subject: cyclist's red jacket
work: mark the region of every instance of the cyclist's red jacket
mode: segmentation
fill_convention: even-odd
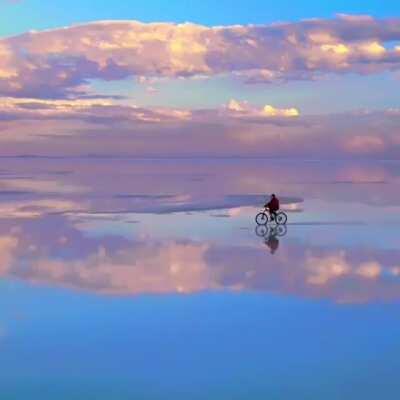
[[[267,207],[271,210],[269,211],[275,212],[273,211],[278,211],[280,207],[279,200],[275,197],[276,198],[272,198],[268,204],[267,203]]]

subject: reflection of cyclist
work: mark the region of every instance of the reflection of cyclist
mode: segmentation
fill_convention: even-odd
[[[271,254],[274,254],[277,250],[279,246],[279,240],[277,237],[277,231],[274,229],[273,229],[265,240],[265,244],[269,247]]]
[[[280,207],[279,200],[275,195],[276,194],[272,194],[271,197],[270,201],[263,207],[268,208],[271,215],[271,220],[277,219],[276,218],[276,214]]]

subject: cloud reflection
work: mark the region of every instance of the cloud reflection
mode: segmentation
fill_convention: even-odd
[[[254,236],[254,241],[246,244],[229,245],[208,240],[143,238],[139,236],[128,238],[114,234],[106,234],[97,238],[89,237],[75,227],[64,217],[44,217],[16,224],[2,220],[1,227],[4,232],[0,237],[1,261],[0,275],[4,278],[17,278],[30,283],[52,285],[110,295],[127,295],[185,293],[225,290],[232,291],[257,291],[319,299],[323,298],[342,303],[359,303],[377,301],[394,301],[400,299],[399,259],[400,252],[396,250],[368,249],[356,246],[347,249],[308,245],[297,241],[282,239],[283,244],[273,255],[265,248],[264,243]]]
[[[29,283],[52,285],[111,295],[127,295],[179,293],[196,293],[204,291],[256,291],[343,302],[397,301],[400,296],[400,253],[393,237],[381,231],[366,244],[356,240],[360,235],[360,225],[348,223],[358,217],[364,223],[391,217],[400,204],[398,186],[399,166],[395,163],[294,162],[255,160],[157,160],[85,159],[31,159],[29,169],[23,159],[5,159],[0,176],[0,262],[0,273],[3,278],[17,278]],[[279,249],[273,237],[259,238],[254,234],[254,217],[268,193],[273,191],[279,194],[289,214],[288,234],[284,237],[277,235]],[[330,220],[325,231],[321,221]],[[369,227],[364,227],[361,235],[369,233]],[[381,204],[380,212],[376,214],[376,204]],[[311,230],[319,230],[314,238]],[[342,241],[332,239],[343,236]]]

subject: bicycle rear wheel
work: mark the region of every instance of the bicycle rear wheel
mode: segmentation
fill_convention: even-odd
[[[257,214],[255,220],[258,225],[266,225],[268,221],[268,217],[266,213],[262,212],[261,212]]]
[[[279,225],[285,225],[287,221],[287,215],[283,212],[278,212],[276,216],[276,223]]]

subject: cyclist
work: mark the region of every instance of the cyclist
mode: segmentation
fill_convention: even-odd
[[[271,220],[272,220],[276,219],[277,211],[278,211],[280,207],[279,200],[276,196],[275,194],[272,194],[269,202],[263,206],[267,209],[268,207],[271,216]]]

